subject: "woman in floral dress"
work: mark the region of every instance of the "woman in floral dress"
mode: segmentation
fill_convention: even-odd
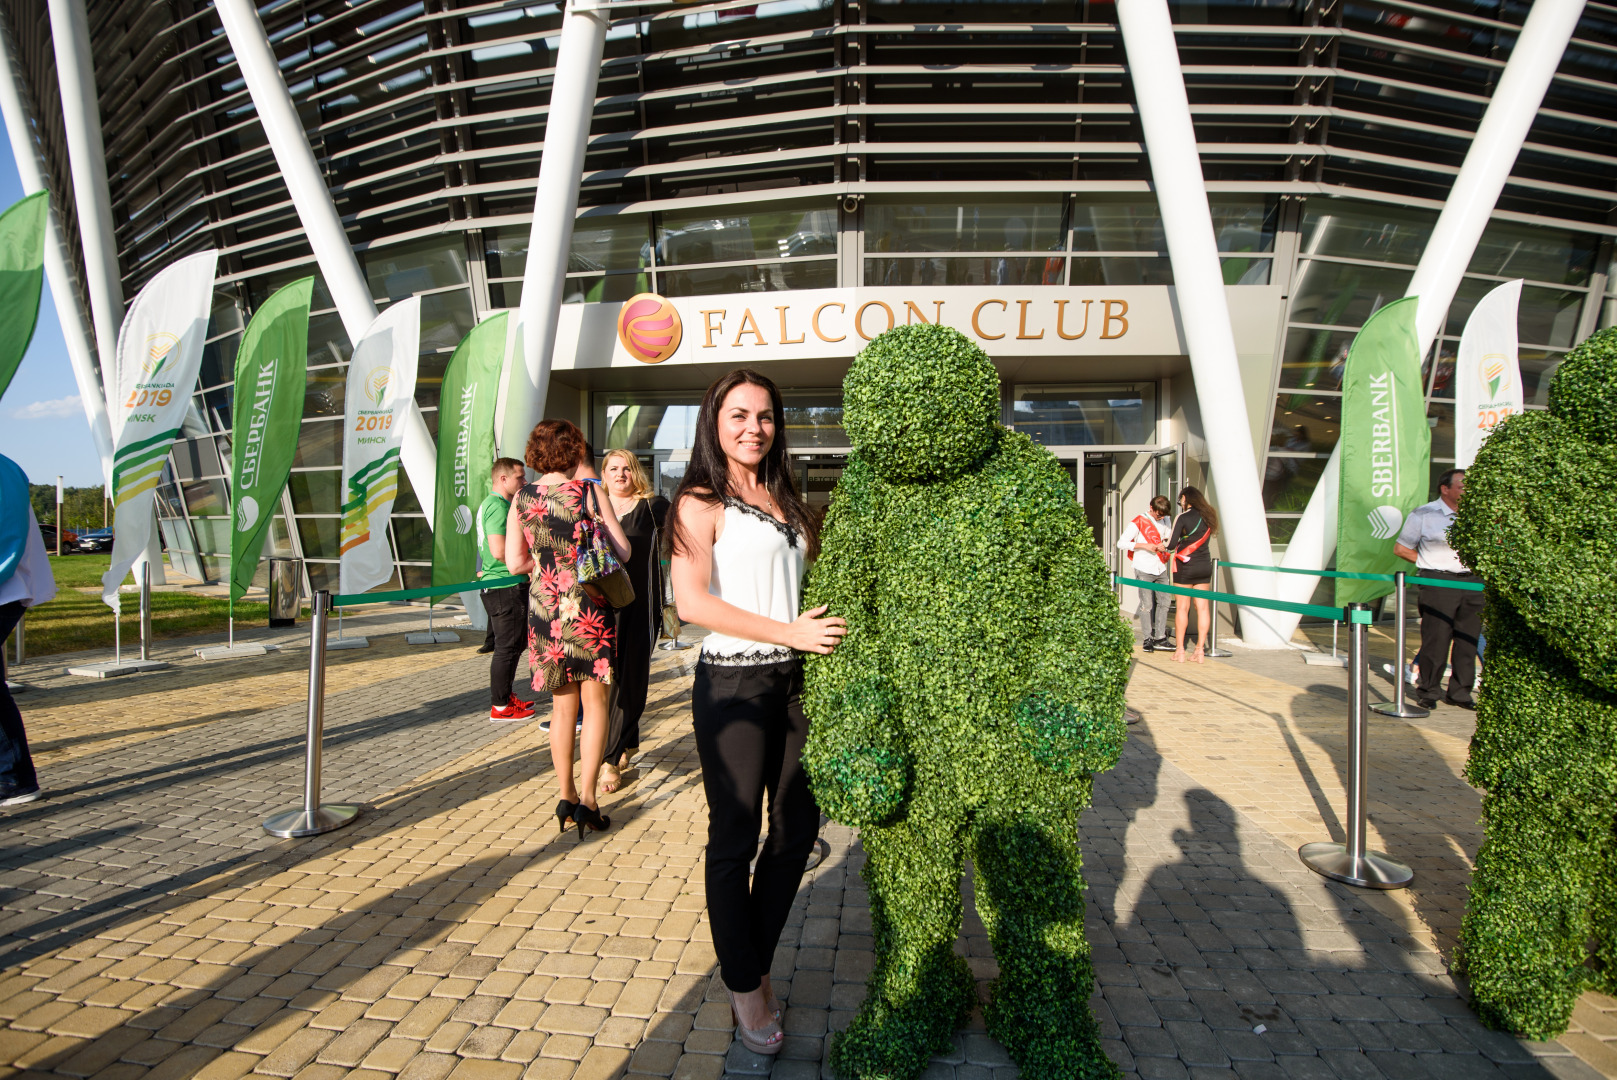
[[[587,828],[601,832],[611,823],[598,809],[597,782],[608,733],[608,692],[616,653],[613,609],[576,575],[578,547],[596,525],[603,526],[618,559],[627,560],[631,548],[609,500],[601,494],[581,430],[566,420],[549,420],[536,425],[527,441],[525,463],[541,476],[521,489],[511,503],[506,536],[521,536],[522,542],[507,545],[507,568],[531,577],[527,642],[534,689],[552,693],[551,750],[562,794],[556,812],[560,829],[576,823],[581,838]],[[575,722],[581,707],[583,716],[580,751],[581,785],[575,789],[573,778]]]

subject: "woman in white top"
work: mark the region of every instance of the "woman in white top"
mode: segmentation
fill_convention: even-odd
[[[844,619],[824,617],[825,607],[798,614],[801,576],[816,543],[816,522],[792,481],[784,437],[781,394],[765,376],[740,368],[711,385],[701,403],[690,464],[676,492],[670,520],[672,582],[680,619],[708,628],[692,692],[694,729],[709,809],[706,890],[714,946],[743,1044],[759,1054],[777,1054],[784,1039],[768,972],[818,829],[819,813],[800,761],[809,726],[801,706],[803,652],[828,653],[846,631]],[[748,882],[767,793],[769,831]]]

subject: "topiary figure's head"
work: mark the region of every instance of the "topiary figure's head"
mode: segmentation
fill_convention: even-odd
[[[891,483],[944,480],[962,473],[984,457],[994,441],[999,407],[999,380],[990,359],[976,344],[954,329],[942,325],[920,324],[893,328],[878,336],[856,357],[844,382],[844,425],[853,446],[882,478]]]
[[[1585,438],[1600,444],[1617,444],[1617,326],[1590,336],[1568,354],[1552,378],[1548,398],[1550,412]]]

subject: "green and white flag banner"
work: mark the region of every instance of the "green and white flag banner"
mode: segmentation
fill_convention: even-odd
[[[355,345],[346,382],[342,487],[342,516],[339,556],[339,593],[361,593],[389,581],[394,565],[387,537],[387,527],[396,497],[405,418],[414,396],[419,349],[420,298],[398,301],[377,317]]]
[[[19,201],[0,215],[0,398],[4,394],[30,344],[36,325],[42,290],[44,243],[48,206],[46,192],[38,192]]]
[[[492,489],[490,467],[495,456],[495,411],[505,350],[507,313],[501,312],[476,325],[459,344],[445,371],[440,398],[432,579],[433,586],[473,580],[478,572],[475,522],[480,505]]]
[[[1506,417],[1523,411],[1523,389],[1519,366],[1517,316],[1523,280],[1505,282],[1487,293],[1471,312],[1461,338],[1455,372],[1456,424],[1455,466],[1468,469],[1491,430]]]
[[[1395,555],[1392,547],[1408,514],[1427,500],[1430,464],[1430,430],[1425,413],[1421,364],[1415,331],[1416,297],[1397,300],[1374,313],[1355,337],[1346,362],[1343,384],[1338,524],[1337,569],[1350,572],[1391,574],[1410,565]],[[1335,604],[1373,600],[1393,591],[1389,583],[1336,579]]]
[[[240,599],[251,583],[274,511],[290,472],[298,441],[306,384],[309,318],[314,278],[297,280],[274,293],[256,312],[245,330],[237,355],[234,376],[231,491],[232,511],[230,599]]]
[[[121,611],[118,590],[127,573],[145,551],[154,522],[153,501],[169,449],[181,429],[196,386],[211,308],[218,252],[211,250],[191,255],[164,269],[133,299],[120,330],[112,368],[107,379],[109,415],[113,436],[112,499],[116,511],[115,536],[110,568],[103,578],[103,600],[116,611]]]

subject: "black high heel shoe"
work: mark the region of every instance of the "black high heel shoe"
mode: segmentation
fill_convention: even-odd
[[[558,823],[559,831],[564,832],[576,819],[576,812],[580,809],[580,805],[561,798],[558,802],[555,812]]]
[[[586,826],[592,831],[598,832],[607,830],[610,825],[610,818],[600,813],[598,808],[593,809],[579,802],[574,808],[574,819],[577,825],[580,841],[585,837]]]

